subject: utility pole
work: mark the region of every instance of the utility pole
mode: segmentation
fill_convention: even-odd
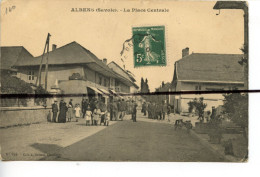
[[[243,1],[217,1],[217,2],[213,8],[220,11],[222,9],[240,9],[244,11],[244,49],[243,47],[244,53],[244,59],[245,61],[243,62],[244,70],[244,87],[246,91],[248,88],[248,75],[249,51],[249,46],[248,37],[249,39],[248,30],[248,9],[247,2]],[[216,14],[217,15],[221,14],[220,13]]]
[[[47,87],[48,73],[48,64],[49,50],[49,40],[48,38],[47,51],[47,55],[45,69],[45,89],[47,92]]]
[[[41,76],[42,66],[44,55],[47,47],[47,58],[45,70],[46,72],[47,70],[46,71],[46,67],[48,70],[48,61],[49,49],[49,45],[50,35],[51,37],[50,33],[48,33],[44,49],[42,56],[42,57],[39,69],[38,75],[36,79],[36,83],[35,84],[37,88],[38,84],[38,80],[39,82],[39,86],[41,86]],[[45,91],[47,88],[46,84],[47,80],[47,72],[46,73],[45,80]]]

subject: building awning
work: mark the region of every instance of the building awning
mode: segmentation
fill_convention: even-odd
[[[121,97],[132,96],[130,93],[125,93],[121,92],[117,94],[121,96]]]
[[[114,95],[118,95],[117,94],[114,90],[110,89],[109,88],[109,92]]]
[[[103,94],[101,91],[94,87],[88,86],[87,87],[89,88],[96,92],[96,93]]]
[[[101,91],[104,95],[109,96],[111,95],[107,90],[100,88],[96,88]]]

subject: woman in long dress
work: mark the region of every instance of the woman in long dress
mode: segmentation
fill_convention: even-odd
[[[60,110],[58,118],[58,122],[61,123],[66,123],[66,116],[67,108],[66,103],[62,100],[61,99],[60,106]]]

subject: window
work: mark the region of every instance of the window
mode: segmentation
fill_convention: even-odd
[[[29,71],[28,74],[28,80],[34,80],[34,71]]]
[[[238,90],[238,88],[236,87],[230,87],[227,89],[232,90]]]
[[[104,85],[106,88],[107,84],[107,79],[104,79]]]
[[[196,91],[200,91],[201,90],[201,86],[200,85],[196,85],[195,88]]]
[[[99,85],[102,85],[102,78],[103,77],[99,76]]]
[[[225,89],[223,88],[206,88],[207,91],[223,91]]]

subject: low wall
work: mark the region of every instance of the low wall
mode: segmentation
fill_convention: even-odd
[[[1,108],[0,109],[0,127],[6,127],[13,126],[30,124],[35,123],[46,122],[47,120],[47,116],[50,110],[52,109],[49,107],[46,108],[42,107],[3,107]]]

